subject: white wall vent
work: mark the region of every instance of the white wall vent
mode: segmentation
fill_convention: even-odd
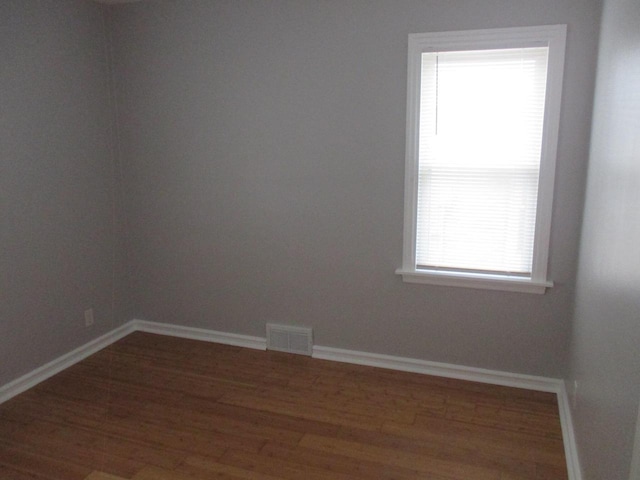
[[[312,328],[283,325],[279,325],[267,323],[267,348],[271,350],[305,355],[312,356],[313,341]]]

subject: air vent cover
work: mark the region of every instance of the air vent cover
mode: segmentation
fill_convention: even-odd
[[[267,348],[271,350],[304,355],[311,356],[313,344],[312,337],[312,328],[273,324],[267,323]]]

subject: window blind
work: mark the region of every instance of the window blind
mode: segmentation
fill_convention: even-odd
[[[531,275],[532,267],[547,73],[548,47],[422,53],[419,126],[419,165],[416,244],[416,263],[418,268],[508,273],[525,276]]]

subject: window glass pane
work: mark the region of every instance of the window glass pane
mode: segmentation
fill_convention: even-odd
[[[531,274],[544,111],[548,47],[474,51],[422,53],[419,131],[419,180],[418,187],[416,264],[423,267],[520,273]]]

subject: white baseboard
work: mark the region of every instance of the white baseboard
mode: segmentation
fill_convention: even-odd
[[[557,394],[558,400],[558,405],[562,431],[569,480],[582,480],[583,477],[578,454],[570,404],[565,382],[563,381]]]
[[[126,336],[134,331],[133,325],[129,321],[128,323],[67,353],[7,384],[0,387],[0,404],[21,393],[31,388],[41,382],[60,372]]]
[[[370,366],[429,375],[513,387],[539,391],[557,393],[562,382],[558,379],[510,373],[429,361],[340,349],[318,346],[313,346],[313,358]]]
[[[163,323],[159,323],[136,319],[129,322],[134,328],[137,331],[197,340],[261,350],[266,350],[266,338],[229,333],[205,329]]]
[[[429,375],[553,393],[557,395],[569,480],[582,480],[568,397],[564,381],[559,379],[526,375],[399,357],[319,346],[314,346],[312,358],[370,366]],[[0,388],[0,404],[19,394],[133,332],[138,331],[262,350],[266,350],[266,338],[250,336],[135,319],[116,329],[1,387]]]

